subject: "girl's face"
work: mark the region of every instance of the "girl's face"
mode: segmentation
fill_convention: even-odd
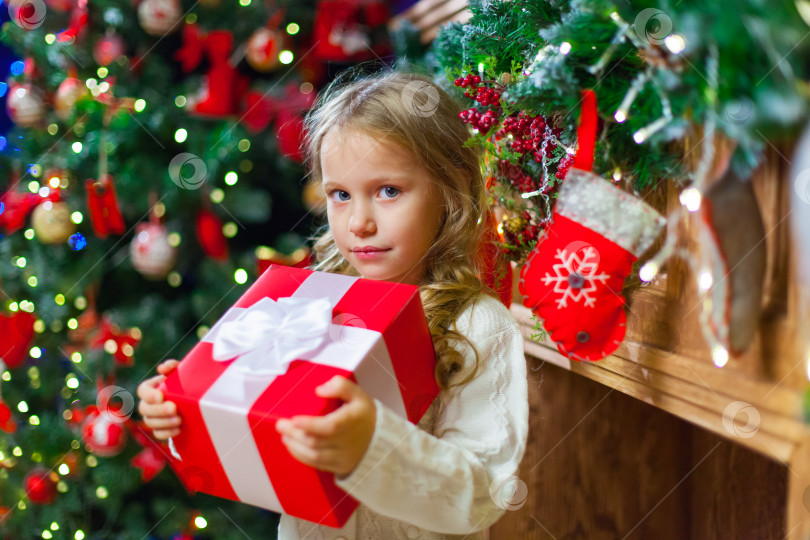
[[[344,132],[341,141],[330,133],[324,138],[321,148],[321,164],[324,190],[327,197],[327,213],[329,225],[335,241],[342,255],[364,278],[397,282],[417,285],[424,276],[426,265],[424,257],[434,240],[441,223],[443,207],[439,191],[427,172],[423,170],[410,154],[396,144],[355,131]]]

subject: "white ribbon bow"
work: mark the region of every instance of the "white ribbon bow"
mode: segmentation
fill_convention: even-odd
[[[277,301],[265,297],[240,313],[236,319],[222,324],[213,340],[213,358],[218,361],[225,361],[239,356],[238,365],[241,369],[258,375],[277,374],[285,374],[290,363],[304,353],[319,347],[328,333],[332,320],[332,302],[327,298],[311,298],[297,297],[281,298]]]

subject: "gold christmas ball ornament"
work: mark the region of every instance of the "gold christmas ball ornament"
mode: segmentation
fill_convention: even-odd
[[[326,196],[324,192],[322,184],[319,182],[310,181],[305,185],[302,196],[303,201],[309,210],[316,211],[324,211],[326,207]]]
[[[523,231],[527,223],[520,217],[516,217],[505,220],[504,225],[505,230],[512,234],[517,234]]]
[[[71,212],[67,203],[63,202],[57,202],[45,201],[34,209],[32,216],[32,224],[35,234],[39,241],[45,244],[55,244],[65,242],[75,232],[76,226],[71,220]]]
[[[182,9],[178,0],[143,0],[138,7],[138,17],[140,25],[147,34],[154,36],[163,36],[171,33],[175,31],[179,28],[183,13]]]

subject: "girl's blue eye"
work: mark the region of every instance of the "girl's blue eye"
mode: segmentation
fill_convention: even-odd
[[[344,202],[348,200],[349,200],[348,196],[348,192],[341,190],[336,190],[331,193],[333,194],[337,193],[338,195],[338,200]],[[340,194],[346,194],[347,196],[345,199],[340,197]]]
[[[383,192],[393,198],[394,197],[398,194],[400,190],[398,188],[390,186],[387,186],[383,188]],[[388,190],[393,190],[394,194],[390,191]]]

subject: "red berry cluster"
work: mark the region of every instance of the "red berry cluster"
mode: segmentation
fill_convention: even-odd
[[[524,193],[535,191],[539,188],[539,182],[530,175],[524,172],[520,166],[501,160],[499,162],[499,173],[506,178],[512,186],[516,188],[519,192]]]
[[[487,131],[498,122],[498,114],[490,109],[484,112],[483,114],[474,107],[459,113],[459,117],[463,120],[462,121],[471,125],[476,129],[482,132],[486,132]]]
[[[476,101],[484,106],[489,106],[500,107],[500,100],[501,94],[496,89],[478,85],[483,81],[479,75],[467,74],[466,76],[457,78],[454,82],[455,85],[466,89],[465,96]]]
[[[566,153],[566,154],[560,161],[558,165],[557,172],[555,173],[555,177],[561,180],[565,178],[571,165],[573,164],[574,158],[571,154]]]
[[[512,134],[511,149],[519,153],[532,155],[536,162],[541,162],[543,155],[543,142],[546,138],[545,134],[547,123],[543,115],[533,116],[522,110],[518,115],[508,117],[504,120],[502,128],[496,132],[495,137],[497,141]],[[551,158],[556,147],[556,142],[552,139],[546,143],[545,158]],[[552,133],[556,139],[560,137],[562,131],[558,128],[553,128]]]
[[[480,84],[482,79],[479,75],[468,74],[464,77],[460,77],[454,80],[455,86],[474,89]],[[466,97],[472,98],[472,95],[469,95],[469,91],[465,92]]]

